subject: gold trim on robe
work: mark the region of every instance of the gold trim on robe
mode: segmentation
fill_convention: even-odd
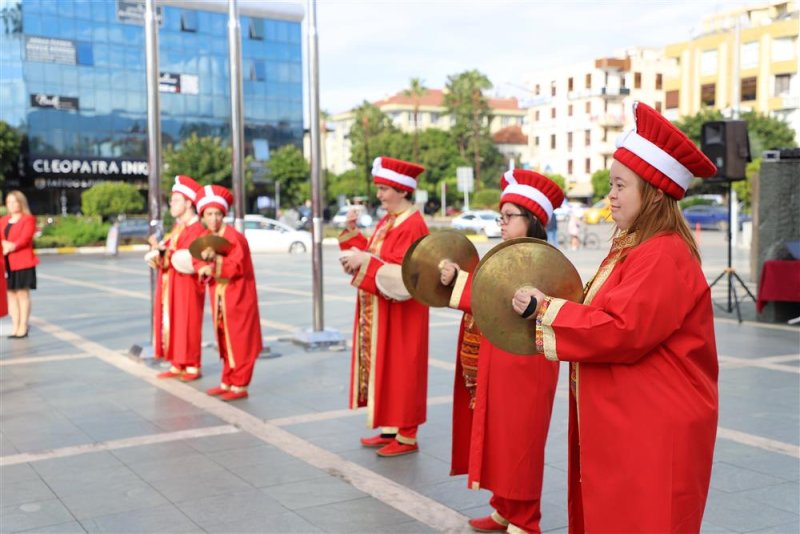
[[[469,273],[458,269],[454,283],[453,291],[452,291],[449,303],[449,308],[458,309],[463,294],[466,287],[466,284],[469,278]]]

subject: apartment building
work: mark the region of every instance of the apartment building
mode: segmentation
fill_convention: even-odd
[[[661,111],[664,106],[664,75],[671,68],[659,49],[631,48],[617,57],[604,57],[540,73],[529,81],[533,96],[528,103],[530,167],[540,172],[560,174],[566,178],[569,188],[567,193],[570,198],[587,199],[592,196],[591,175],[598,170],[608,168],[615,148],[614,139],[626,129],[632,127],[631,102],[640,100]]]
[[[800,132],[800,82],[797,77],[800,58],[798,51],[798,34],[800,30],[800,12],[797,1],[774,1],[715,14],[704,19],[702,33],[689,41],[672,44],[665,48],[665,56],[676,63],[675,71],[665,79],[665,115],[672,120],[682,116],[693,115],[705,107],[722,110],[729,117],[737,106],[742,111],[753,110],[783,119]],[[739,78],[735,80],[737,59],[739,66]]]
[[[351,150],[349,135],[356,113],[352,110],[331,116],[328,121],[329,130],[324,148],[328,169],[333,173],[338,174],[354,168],[350,160]],[[425,94],[419,98],[418,125],[419,130],[430,128],[449,130],[454,120],[448,113],[444,104],[445,90],[439,89],[428,89]],[[516,98],[489,98],[489,106],[491,110],[490,133],[494,134],[506,128],[517,127],[523,130],[527,129],[527,115],[525,110],[521,108]],[[392,122],[399,130],[410,133],[414,131],[414,113],[415,99],[400,92],[391,97],[372,103],[391,118]]]

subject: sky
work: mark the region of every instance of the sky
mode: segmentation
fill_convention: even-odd
[[[685,41],[700,32],[703,16],[755,4],[752,2],[724,0],[598,0],[592,1],[558,0],[317,0],[320,74],[320,108],[332,114],[351,109],[365,100],[373,102],[407,88],[411,78],[420,77],[427,88],[443,88],[449,76],[474,68],[486,74],[494,85],[491,96],[524,96],[527,91],[527,80],[539,71],[615,54],[629,47],[661,47],[671,43]]]

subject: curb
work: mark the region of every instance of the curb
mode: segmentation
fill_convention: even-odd
[[[36,255],[84,254],[105,254],[108,252],[106,246],[94,246],[92,247],[68,247],[44,248],[34,249]],[[118,252],[124,252],[147,251],[150,249],[149,245],[143,244],[137,244],[135,245],[120,245],[118,248]]]

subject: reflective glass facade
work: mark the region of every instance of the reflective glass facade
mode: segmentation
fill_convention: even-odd
[[[126,179],[146,184],[146,165],[133,166],[147,160],[147,123],[143,0],[0,0],[0,75],[0,119],[26,132],[25,173],[18,186],[27,191],[54,189],[83,189],[102,179]],[[163,145],[178,144],[193,133],[230,139],[230,94],[226,1],[160,0],[159,52],[161,120]],[[246,9],[241,9],[242,55],[246,155],[267,160],[269,151],[285,144],[303,145],[301,12],[259,12],[254,2]],[[113,161],[117,164],[118,175],[107,170]]]

